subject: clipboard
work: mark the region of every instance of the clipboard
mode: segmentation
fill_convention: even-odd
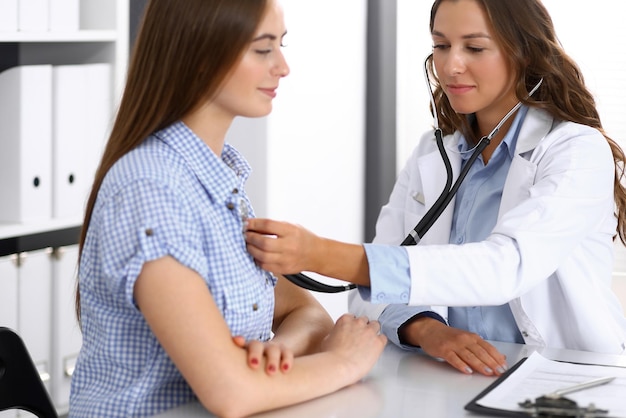
[[[478,401],[481,399],[494,389],[512,373],[523,364],[527,357],[524,357],[511,367],[503,374],[501,375],[486,388],[482,391],[467,404],[465,405],[464,409],[468,411],[486,415],[492,415],[502,417],[531,417],[532,415],[528,413],[520,411],[510,411],[487,407],[478,404]]]
[[[591,418],[626,417],[626,410],[623,403],[615,403],[616,390],[620,391],[626,381],[626,370],[621,366],[613,366],[598,364],[585,364],[547,359],[534,352],[531,356],[523,358],[464,406],[465,410],[482,414],[503,417],[580,417]],[[592,380],[567,384],[573,377],[577,379],[586,375]],[[597,392],[590,396],[579,396],[580,392],[589,389]],[[554,387],[555,376],[563,380],[558,387]],[[607,389],[607,384],[615,380],[615,385]],[[606,402],[608,409],[600,408]],[[558,391],[569,395],[563,397]],[[518,395],[524,399],[514,400]],[[602,387],[602,394],[596,391]]]

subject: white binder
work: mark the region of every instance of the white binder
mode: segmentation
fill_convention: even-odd
[[[18,310],[17,303],[17,296],[18,292],[17,287],[18,277],[17,260],[17,256],[5,256],[0,258],[0,326],[10,328],[16,331],[18,326],[17,319]]]
[[[82,215],[85,198],[85,192],[88,181],[86,174],[90,162],[85,160],[86,141],[88,129],[86,103],[87,105],[86,73],[83,65],[53,66],[53,71],[52,142],[52,177],[53,181],[52,198],[52,217],[57,219],[78,217]]]
[[[112,69],[110,64],[106,63],[99,63],[97,64],[88,64],[84,65],[86,71],[87,111],[86,117],[88,129],[85,140],[86,147],[85,152],[85,161],[88,161],[86,176],[87,178],[85,195],[87,196],[90,191],[97,166],[98,166],[112,125],[113,110],[112,93]]]
[[[50,249],[44,249],[21,254],[20,265],[18,271],[18,326],[16,331],[21,336],[46,387],[50,392],[51,341],[51,278]]]
[[[0,222],[17,223],[51,220],[52,208],[51,136],[52,94],[52,66],[46,65],[13,67],[0,73],[0,142],[2,149],[0,153],[0,215]]]
[[[52,258],[52,352],[51,377],[51,395],[56,408],[60,410],[67,410],[69,406],[70,383],[74,367],[82,342],[82,337],[75,313],[74,304],[78,254],[78,245],[55,249]]]
[[[50,31],[57,32],[67,32],[78,31],[80,25],[79,0],[49,0],[50,14],[50,18],[49,25]]]
[[[0,0],[0,32],[16,32],[18,29],[18,0]]]
[[[49,0],[18,0],[18,30],[26,32],[44,32],[49,30]]]
[[[0,326],[9,328],[17,332],[18,330],[18,319],[17,321],[18,311],[17,299],[18,291],[17,289],[18,281],[17,256],[14,255],[10,256],[0,257]],[[0,411],[0,418],[14,418],[18,416],[17,410],[11,410]]]

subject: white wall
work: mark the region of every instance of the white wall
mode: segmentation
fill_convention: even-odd
[[[578,63],[590,89],[595,96],[604,127],[608,134],[626,149],[626,38],[621,10],[622,0],[598,0],[591,2],[587,0],[542,0],[551,15],[559,38],[565,49]],[[398,146],[398,170],[402,167],[420,135],[433,124],[428,108],[428,98],[422,71],[423,58],[431,51],[432,44],[428,30],[431,1],[398,0]],[[626,311],[626,250],[618,242],[616,250],[614,285],[621,293]]]
[[[398,171],[402,168],[423,132],[431,128],[433,123],[429,108],[429,97],[423,74],[423,66],[425,58],[432,52],[432,42],[429,27],[430,10],[433,1],[397,0],[397,25],[398,29],[397,52],[397,152],[396,166]]]
[[[348,1],[322,0],[307,3],[300,0],[282,0],[288,33],[284,52],[292,73],[281,81],[272,115],[261,120],[237,120],[228,140],[246,156],[254,170],[247,188],[258,216],[267,216],[300,224],[320,235],[344,241],[361,243],[363,239],[364,200],[365,98],[366,0],[352,0]],[[315,294],[335,319],[347,310],[347,294]],[[323,278],[325,282],[335,284],[334,280]]]

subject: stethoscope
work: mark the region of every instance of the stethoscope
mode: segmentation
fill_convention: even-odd
[[[431,83],[428,71],[428,63],[433,54],[429,54],[424,61],[424,76],[427,85],[434,117],[434,134],[438,150],[445,166],[447,178],[445,186],[439,197],[417,224],[408,234],[400,245],[404,246],[417,245],[430,228],[441,215],[452,199],[475,161],[478,157],[490,143],[491,139],[497,134],[502,126],[522,105],[521,100],[508,112],[488,135],[481,137],[454,184],[452,167],[443,143],[443,135],[440,127]],[[351,284],[336,286],[327,285],[300,273],[284,276],[293,283],[308,290],[325,293],[336,293],[350,290],[356,288],[356,284]],[[544,82],[542,77],[527,96],[532,96]]]

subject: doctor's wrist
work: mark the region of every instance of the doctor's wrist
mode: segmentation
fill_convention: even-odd
[[[398,336],[401,344],[417,347],[421,347],[423,341],[437,328],[443,326],[447,326],[444,320],[437,314],[430,312],[422,312],[408,320],[398,328]]]

